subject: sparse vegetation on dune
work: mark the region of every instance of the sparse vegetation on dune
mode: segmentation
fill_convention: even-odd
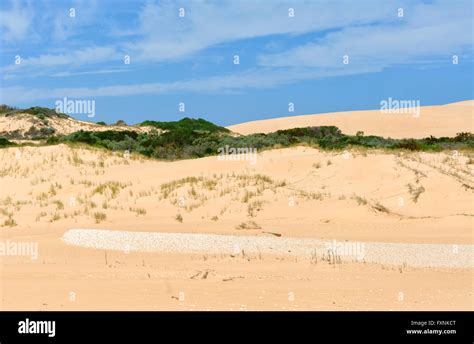
[[[217,198],[228,197],[233,201],[240,201],[240,203],[246,204],[248,215],[252,217],[259,211],[263,209],[264,201],[256,199],[264,194],[264,190],[270,190],[275,193],[278,188],[282,188],[286,186],[286,181],[277,181],[265,175],[259,174],[221,174],[208,177],[187,177],[162,184],[160,188],[160,199],[170,199],[171,204],[182,208],[187,211],[191,211],[196,208],[200,207],[209,201]],[[183,201],[186,197],[186,202]]]
[[[98,184],[92,191],[91,195],[98,194],[104,195],[107,197],[112,199],[116,197],[122,189],[126,188],[128,186],[126,183],[122,183],[115,181],[109,181],[109,182]]]

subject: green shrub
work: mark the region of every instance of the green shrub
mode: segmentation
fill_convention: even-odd
[[[10,141],[6,138],[2,136],[0,136],[0,147],[6,147],[15,146],[16,144]]]
[[[69,142],[79,142],[102,147],[112,150],[125,150],[134,151],[149,157],[169,160],[204,157],[217,154],[220,147],[247,148],[261,150],[276,147],[286,147],[301,144],[317,146],[323,149],[334,150],[340,150],[352,146],[359,146],[368,148],[391,149],[407,149],[413,151],[420,151],[450,149],[474,148],[474,137],[468,133],[462,133],[453,138],[442,137],[438,138],[431,137],[422,139],[399,139],[385,138],[373,135],[365,136],[361,134],[355,135],[345,135],[336,126],[326,126],[288,129],[266,134],[254,134],[243,136],[230,135],[230,133],[221,131],[218,126],[204,120],[184,119],[177,122],[143,122],[142,125],[153,123],[166,131],[160,134],[156,131],[144,133],[138,133],[134,131],[123,131],[109,130],[100,132],[80,131],[61,137],[48,139],[48,143]]]

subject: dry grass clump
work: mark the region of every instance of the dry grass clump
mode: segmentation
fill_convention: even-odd
[[[40,201],[44,201],[48,200],[49,197],[47,193],[46,192],[42,192],[36,196],[36,200]]]
[[[64,205],[62,201],[58,200],[54,200],[53,203],[54,204],[56,205],[57,209],[58,210],[62,210],[64,209]]]
[[[61,217],[57,212],[53,214],[49,221],[50,222],[54,222],[60,220]]]
[[[355,201],[359,204],[357,205],[367,205],[368,203],[368,201],[364,198],[358,195],[354,194],[355,195],[352,195],[351,199],[357,200]]]
[[[256,229],[260,229],[263,228],[254,221],[246,221],[248,222],[243,222],[236,227],[236,229],[241,230],[243,229],[248,230]]]
[[[96,186],[92,191],[91,195],[98,194],[105,195],[109,198],[113,198],[117,197],[121,190],[125,188],[131,184],[122,183],[115,181],[110,181],[108,182],[102,183]]]
[[[207,203],[210,199],[214,200],[229,195],[232,201],[239,201],[248,204],[248,212],[251,217],[255,211],[261,210],[263,203],[260,201],[251,201],[256,197],[261,196],[265,190],[271,190],[276,194],[276,189],[286,186],[286,181],[276,181],[266,175],[258,174],[233,174],[219,175],[214,174],[212,177],[187,177],[165,183],[160,186],[160,199],[166,199],[171,198],[171,203],[176,206],[182,207],[189,212]]]
[[[250,202],[247,207],[247,212],[250,217],[252,217],[256,216],[256,212],[261,211],[263,208],[263,201],[261,200],[257,200]]]
[[[167,183],[163,183],[160,188],[161,192],[162,198],[168,198],[171,193],[181,187],[187,184],[192,184],[190,185],[196,184],[204,179],[203,177],[188,177],[184,178],[180,178],[182,179],[172,181]]]
[[[102,212],[95,212],[93,215],[93,217],[96,223],[99,223],[106,220],[107,218],[106,214]]]
[[[330,197],[330,194],[328,193],[316,192],[310,191],[298,190],[297,193],[298,196],[303,198],[307,200],[316,200],[320,201],[324,200],[325,197]]]
[[[418,186],[420,187],[413,186],[411,183],[407,184],[407,185],[409,192],[412,197],[413,202],[417,202],[420,196],[425,190],[423,186]]]
[[[15,220],[13,219],[12,214],[9,214],[8,218],[3,222],[2,226],[5,227],[12,227],[17,226],[17,224]]]
[[[132,212],[134,212],[138,215],[136,216],[141,215],[145,215],[147,212],[145,208],[137,208],[131,207],[128,209]]]

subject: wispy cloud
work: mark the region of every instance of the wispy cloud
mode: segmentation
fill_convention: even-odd
[[[259,62],[262,66],[281,67],[292,67],[296,66],[336,68],[341,65],[343,55],[349,55],[350,64],[388,66],[401,63],[416,62],[421,59],[425,61],[437,57],[444,57],[445,63],[451,63],[451,58],[453,54],[461,55],[472,50],[472,13],[454,3],[444,4],[422,5],[415,8],[407,15],[408,19],[400,18],[400,25],[389,24],[371,25],[350,27],[328,34],[319,40],[290,49],[281,53],[260,55]],[[457,18],[451,21],[446,18]]]
[[[102,70],[94,70],[78,72],[71,72],[67,71],[63,72],[59,72],[51,75],[53,77],[67,77],[85,75],[86,75],[109,74],[131,72],[131,70],[129,69],[106,69]]]
[[[143,7],[140,16],[140,25],[136,32],[140,37],[126,45],[127,49],[136,53],[138,60],[159,61],[185,57],[196,53],[209,47],[228,42],[265,36],[288,34],[296,35],[314,31],[326,30],[351,25],[360,25],[382,20],[393,20],[396,12],[396,2],[388,0],[381,4],[363,2],[357,5],[357,11],[348,11],[348,3],[344,2],[337,3],[328,1],[310,2],[279,1],[265,2],[231,1],[226,0],[215,2],[192,2],[182,5],[178,2],[172,1],[152,2]],[[178,15],[181,6],[185,10],[183,18]],[[294,17],[289,16],[289,9],[293,9]]]
[[[46,54],[35,57],[31,57],[23,58],[20,64],[9,64],[4,69],[4,73],[10,73],[14,72],[21,73],[27,73],[33,69],[44,68],[44,72],[50,72],[49,68],[53,68],[65,66],[74,67],[78,67],[86,65],[93,65],[99,63],[123,60],[123,54],[120,54],[114,47],[108,46],[97,47],[93,46],[78,50],[74,50],[59,54]]]
[[[355,68],[348,72],[344,68],[328,70],[324,69],[261,69],[250,70],[237,74],[231,74],[162,83],[125,84],[102,87],[53,88],[55,89],[17,87],[5,87],[0,97],[0,103],[21,103],[47,99],[60,99],[64,97],[74,98],[117,97],[140,95],[152,95],[187,92],[196,93],[231,93],[251,89],[262,89],[275,87],[300,80],[320,78],[342,75],[375,72],[379,70],[375,67],[366,67],[362,68]]]
[[[11,9],[0,10],[0,31],[2,39],[5,43],[24,40],[27,38],[34,18],[34,12],[32,6],[24,6],[17,0],[10,2],[11,6]]]
[[[312,2],[303,1],[299,2],[289,1],[255,2],[225,0],[217,2],[192,1],[183,5],[176,1],[149,1],[140,8],[137,27],[120,25],[121,35],[116,35],[117,40],[104,46],[71,46],[67,39],[99,18],[93,14],[100,12],[94,0],[77,0],[69,6],[75,9],[76,18],[69,18],[69,7],[62,7],[44,15],[53,22],[53,29],[44,33],[53,40],[61,39],[61,52],[45,52],[36,56],[24,56],[21,65],[11,64],[3,68],[4,79],[12,79],[32,74],[33,68],[36,76],[40,75],[39,67],[47,74],[56,74],[55,67],[64,66],[75,68],[102,63],[109,63],[122,59],[125,54],[130,55],[134,62],[157,63],[163,61],[174,62],[191,57],[208,48],[235,41],[274,35],[297,35],[342,27],[394,20],[395,7],[396,1],[387,0],[384,4],[360,3],[355,11],[345,2],[332,2],[328,1]],[[181,5],[184,9],[184,17],[179,16]],[[295,17],[289,17],[289,9],[293,11]],[[116,31],[118,26],[111,26]],[[108,6],[114,6],[112,1]]]

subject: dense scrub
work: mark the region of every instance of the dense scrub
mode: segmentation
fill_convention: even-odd
[[[43,107],[33,107],[26,109],[19,109],[5,105],[0,105],[0,114],[7,116],[13,116],[17,114],[24,113],[30,114],[35,116],[43,120],[47,118],[57,117],[62,118],[69,118],[69,116],[63,113],[56,112],[56,110]]]
[[[2,136],[0,136],[0,148],[12,146],[15,146],[16,144],[10,141],[6,138]]]
[[[185,118],[178,121],[163,122],[155,121],[145,121],[140,124],[140,126],[151,126],[162,130],[175,132],[174,133],[179,136],[184,136],[188,134],[194,135],[195,134],[227,133],[231,132],[226,128],[218,126],[213,123],[200,118],[199,119]]]
[[[112,150],[126,150],[139,153],[149,157],[172,160],[176,159],[195,158],[218,154],[218,148],[227,146],[235,148],[254,148],[261,150],[276,147],[287,147],[302,144],[315,146],[329,150],[340,150],[352,146],[385,149],[404,149],[414,151],[435,151],[474,148],[474,136],[470,133],[460,133],[453,138],[443,137],[439,138],[431,137],[420,139],[394,139],[375,136],[365,136],[360,132],[356,135],[345,135],[336,126],[329,126],[298,128],[282,130],[267,134],[255,134],[244,136],[231,135],[227,129],[219,127],[207,121],[186,119],[176,122],[143,122],[166,131],[164,132],[152,131],[148,133],[139,133],[132,131],[115,131],[111,130],[101,132],[79,131],[66,136],[50,138],[47,142],[51,144],[62,142],[78,142],[106,148]]]
[[[111,150],[136,152],[149,157],[172,160],[176,159],[195,158],[218,154],[219,149],[227,146],[233,148],[244,148],[262,150],[277,147],[286,147],[303,144],[317,147],[328,150],[341,150],[351,146],[382,149],[404,149],[414,151],[432,151],[466,149],[474,149],[474,135],[466,132],[458,134],[454,137],[429,137],[421,139],[399,139],[385,138],[373,135],[365,136],[363,132],[359,132],[355,135],[346,135],[338,128],[334,126],[325,126],[298,128],[282,130],[267,134],[254,134],[243,136],[234,134],[225,128],[203,119],[184,118],[178,121],[169,122],[153,121],[144,121],[138,125],[157,128],[145,133],[139,133],[131,128],[127,130],[126,123],[120,119],[115,125],[124,126],[124,130],[88,131],[79,131],[68,135],[58,136],[54,129],[48,125],[48,118],[56,117],[69,118],[64,114],[58,113],[54,110],[41,107],[32,107],[28,109],[18,109],[5,105],[0,105],[0,115],[7,116],[13,116],[19,113],[28,113],[40,118],[42,127],[32,126],[26,135],[36,139],[47,139],[47,144],[66,143],[81,143],[105,148]],[[0,136],[0,147],[10,146],[15,144]],[[21,139],[21,134],[17,138],[14,132],[2,134],[9,137]],[[106,122],[98,122],[99,125],[107,126]]]

